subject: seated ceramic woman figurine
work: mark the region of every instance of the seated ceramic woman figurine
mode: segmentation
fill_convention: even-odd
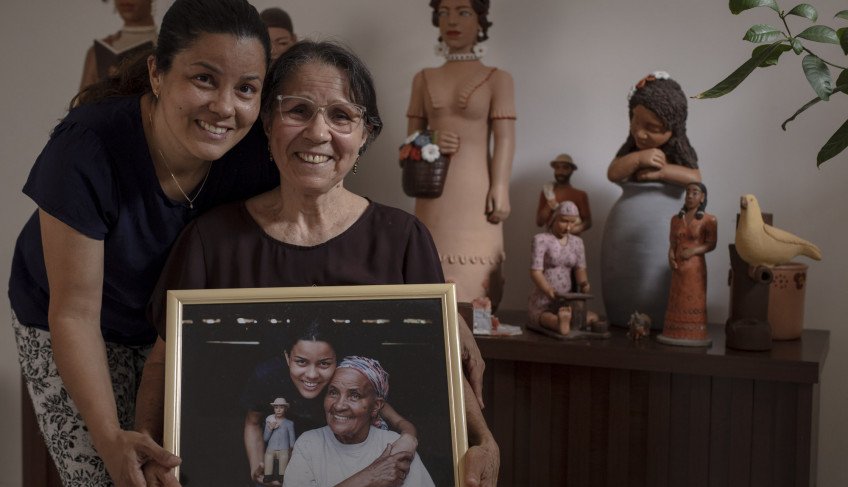
[[[570,330],[572,311],[569,306],[557,306],[557,299],[572,291],[571,273],[574,268],[577,286],[580,292],[588,293],[590,289],[586,268],[584,244],[580,237],[570,234],[570,229],[580,223],[577,206],[572,201],[564,201],[557,205],[548,224],[548,231],[534,236],[532,247],[532,263],[530,273],[535,287],[529,299],[528,308],[531,323],[553,330],[566,336]]]

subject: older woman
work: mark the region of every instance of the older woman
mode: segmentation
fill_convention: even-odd
[[[434,486],[433,481],[417,454],[408,453],[402,458],[410,462],[408,472],[382,460],[390,456],[392,452],[390,444],[398,438],[398,434],[376,428],[372,424],[380,412],[389,391],[388,375],[377,360],[365,357],[352,356],[344,358],[336,369],[330,382],[324,402],[327,426],[307,431],[296,441],[290,464],[285,473],[284,486],[335,486],[346,480],[353,481],[352,475],[370,465],[381,471],[385,485],[424,486]],[[384,485],[379,483],[367,483],[367,485]]]
[[[345,189],[344,179],[350,171],[357,172],[358,158],[379,133],[382,126],[371,76],[364,64],[353,54],[332,43],[300,42],[284,53],[266,78],[261,115],[280,176],[280,187],[241,203],[224,206],[204,215],[189,226],[175,245],[152,302],[153,319],[161,335],[150,356],[142,387],[145,399],[139,399],[139,407],[154,420],[161,421],[162,383],[164,376],[164,306],[166,289],[369,284],[431,283],[444,282],[436,249],[424,225],[408,213],[370,201]],[[481,414],[478,402],[482,360],[467,327],[460,327],[466,361],[476,392],[466,382],[466,406],[472,442],[477,444],[468,451],[465,471],[470,485],[489,482],[493,485],[497,476],[498,450]]]

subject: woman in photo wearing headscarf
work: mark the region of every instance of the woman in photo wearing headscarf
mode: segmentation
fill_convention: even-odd
[[[306,432],[297,439],[284,479],[284,487],[309,486],[335,486],[345,481],[354,482],[358,485],[401,485],[411,487],[435,486],[418,455],[409,452],[393,453],[391,444],[399,437],[397,433],[378,428],[374,424],[389,393],[389,376],[378,360],[359,356],[348,356],[338,365],[328,386],[324,402],[327,426]],[[397,455],[405,456],[410,463],[408,471],[404,472],[391,457]]]

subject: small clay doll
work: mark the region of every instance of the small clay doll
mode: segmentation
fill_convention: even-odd
[[[638,82],[629,95],[630,130],[625,142],[608,168],[608,179],[621,186],[623,193],[610,211],[605,225],[601,253],[602,290],[608,319],[613,325],[626,326],[632,312],[637,309],[648,315],[657,330],[662,327],[671,275],[666,256],[668,216],[677,213],[686,184],[701,181],[696,155],[686,135],[687,99],[679,85],[664,72],[655,72]]]
[[[704,212],[707,202],[707,188],[701,183],[691,183],[686,186],[685,203],[678,215],[671,218],[670,229],[670,244],[668,252],[668,261],[672,274],[667,307],[662,334],[657,337],[659,341],[669,344],[697,346],[707,346],[710,342],[707,333],[707,312],[706,308],[707,272],[705,254],[715,249],[717,238],[717,222],[715,216]]]
[[[585,192],[572,186],[570,182],[573,172],[577,170],[577,166],[569,154],[561,154],[549,163],[554,170],[555,181],[544,184],[539,198],[536,216],[536,225],[542,227],[549,221],[553,210],[560,202],[568,200],[574,202],[577,206],[581,223],[572,227],[571,234],[579,235],[591,227],[591,216],[588,197]]]
[[[534,236],[532,246],[532,261],[530,274],[535,287],[530,296],[528,304],[528,311],[531,324],[538,325],[567,336],[571,329],[572,308],[566,306],[557,306],[558,298],[572,292],[571,274],[573,268],[580,293],[589,293],[590,289],[586,267],[585,249],[582,239],[570,232],[571,228],[580,223],[577,206],[572,201],[564,201],[555,208],[548,225],[548,231]]]
[[[416,198],[415,214],[429,229],[439,252],[445,278],[456,283],[457,299],[464,303],[479,297],[489,297],[495,310],[502,298],[504,249],[502,223],[510,214],[509,185],[515,142],[515,111],[513,81],[509,72],[482,64],[483,46],[491,22],[487,21],[490,0],[430,0],[433,25],[439,28],[438,54],[444,56],[446,62],[439,67],[423,69],[415,75],[408,110],[408,134],[429,129],[436,131],[441,152],[452,157],[441,196],[437,198]]]
[[[285,417],[289,404],[284,398],[278,397],[270,404],[275,412],[266,418],[264,427],[263,438],[266,443],[264,459],[264,474],[266,478],[273,475],[274,460],[276,459],[278,463],[277,476],[283,476],[292,452],[295,441],[294,423]]]

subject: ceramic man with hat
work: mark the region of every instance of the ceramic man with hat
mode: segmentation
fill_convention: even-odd
[[[586,192],[573,187],[570,182],[571,177],[577,166],[570,155],[562,153],[549,163],[554,170],[555,181],[546,183],[543,187],[540,195],[536,218],[536,226],[545,226],[549,221],[555,207],[563,201],[571,201],[575,203],[579,211],[580,222],[571,228],[570,234],[579,235],[591,227],[591,216],[588,198]]]
[[[274,458],[278,460],[277,476],[283,476],[291,455],[295,440],[294,423],[285,417],[289,404],[284,398],[278,397],[270,404],[275,412],[266,418],[264,429],[264,440],[266,444],[264,463],[264,473],[266,477],[273,474]]]

